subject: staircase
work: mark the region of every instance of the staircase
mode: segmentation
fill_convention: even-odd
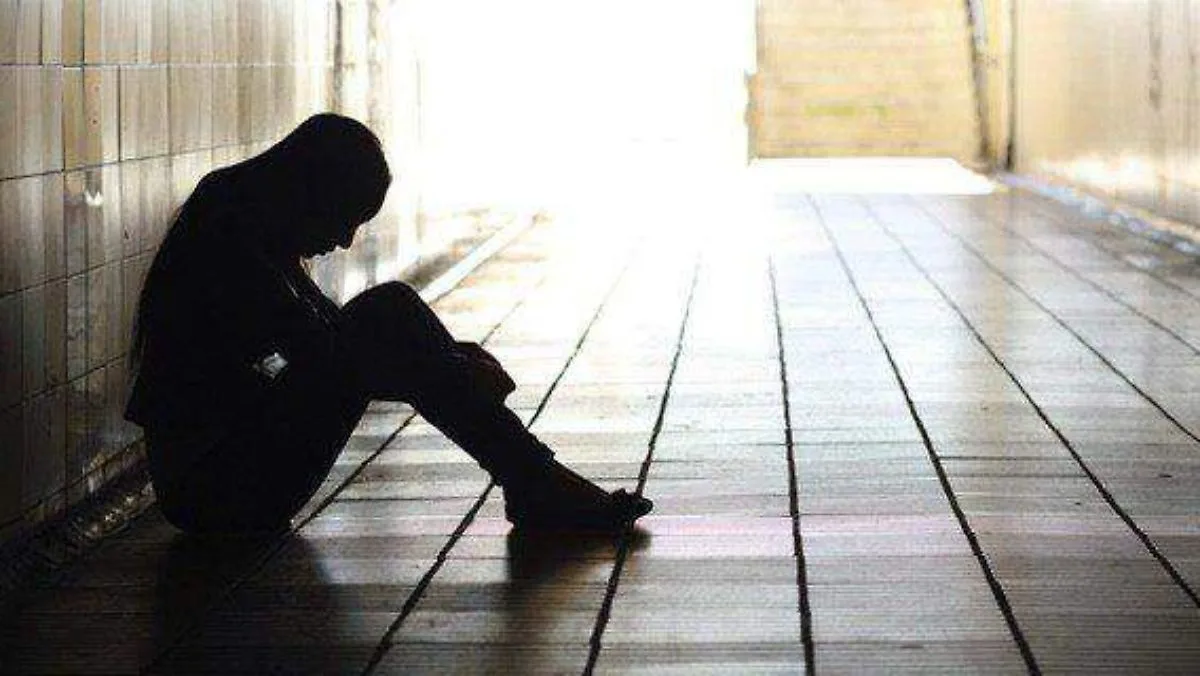
[[[978,109],[972,71],[971,29],[965,0],[759,0],[757,23],[757,72],[750,80],[751,153],[756,157],[869,156],[948,156],[967,162],[975,161],[980,149]]]

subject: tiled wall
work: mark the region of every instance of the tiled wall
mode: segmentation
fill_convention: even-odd
[[[126,394],[130,319],[144,273],[173,210],[205,172],[258,151],[312,112],[337,108],[376,124],[391,114],[371,101],[390,69],[389,50],[367,51],[369,36],[384,37],[387,0],[0,0],[0,542],[80,501],[137,459],[139,430],[120,418]],[[406,263],[399,245],[416,240],[414,197],[397,189],[381,217],[364,232],[356,256],[331,257],[316,264],[317,274],[333,292],[400,271]],[[386,143],[409,138],[414,131],[402,123],[382,124]]]
[[[1013,26],[1015,86],[1015,157],[1017,170],[1040,177],[1063,180],[1086,190],[1192,224],[1200,224],[1200,70],[1196,67],[1200,41],[1200,0],[1024,0],[1017,2]]]

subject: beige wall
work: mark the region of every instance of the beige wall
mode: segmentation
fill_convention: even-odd
[[[758,157],[865,155],[941,155],[972,162],[980,155],[979,122],[971,64],[970,25],[964,0],[760,0],[758,7],[758,71],[751,82],[751,153]]]
[[[312,112],[336,108],[380,124],[386,143],[410,144],[414,126],[386,113],[406,93],[383,83],[392,68],[407,68],[408,60],[389,61],[404,45],[367,52],[368,36],[387,37],[382,0],[5,0],[0,1],[0,541],[84,498],[137,459],[138,429],[122,421],[130,318],[144,272],[173,209],[206,171],[256,152]],[[396,273],[411,261],[415,247],[401,252],[401,243],[416,240],[415,197],[407,186],[395,190],[384,213],[366,230],[357,254],[317,262],[316,273],[333,293]],[[378,91],[397,98],[373,102]]]
[[[975,11],[976,30],[981,39],[977,43],[977,73],[984,155],[981,164],[990,168],[1007,167],[1011,134],[1011,82],[1012,70],[1011,45],[1012,5],[1010,0],[968,0]]]
[[[1014,25],[1015,71],[1015,169],[1021,173],[1068,182],[1089,191],[1192,224],[1200,223],[1200,105],[1196,61],[1200,47],[1200,2],[1193,0],[1016,0]]]

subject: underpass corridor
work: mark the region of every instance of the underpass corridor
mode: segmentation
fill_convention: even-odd
[[[319,674],[1200,673],[1200,53],[1198,0],[812,0],[612,0],[604,3],[519,0],[26,0],[0,2],[0,673]],[[281,532],[251,537],[185,537],[157,507],[142,428],[123,418],[132,374],[131,333],[144,279],[176,210],[210,172],[255,156],[323,110],[357,119],[377,135],[392,179],[380,210],[350,235],[349,249],[309,258],[292,275],[338,304],[375,285],[400,279],[416,288],[458,340],[482,343],[518,383],[506,404],[566,464],[602,486],[652,498],[655,510],[615,535],[513,529],[491,476],[406,404],[373,401],[317,493]],[[321,189],[287,193],[323,207]]]
[[[153,510],[39,592],[3,632],[4,671],[206,673],[318,672],[393,673],[858,672],[1187,671],[1200,661],[1197,535],[1200,400],[1191,386],[1200,338],[1195,309],[1200,288],[1192,257],[1122,231],[1097,226],[1069,207],[962,172],[944,195],[946,168],[913,160],[881,171],[873,193],[805,192],[811,166],[764,163],[749,169],[741,190],[707,211],[681,204],[684,230],[639,219],[621,239],[607,222],[552,220],[533,226],[434,304],[457,336],[483,341],[521,383],[508,402],[561,459],[610,488],[636,489],[655,500],[656,510],[620,537],[542,536],[509,530],[499,493],[472,461],[402,405],[379,405],[364,419],[322,490],[285,536],[211,544],[180,537]],[[841,167],[859,183],[871,167]]]

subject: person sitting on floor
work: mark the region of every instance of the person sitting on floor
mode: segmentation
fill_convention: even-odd
[[[304,269],[301,259],[351,246],[357,228],[377,214],[392,179],[378,138],[364,125],[336,114],[314,115],[264,153],[206,175],[178,211],[147,273],[137,308],[132,357],[134,381],[125,417],[144,428],[150,472],[161,510],[171,523],[188,532],[241,532],[283,529],[319,487],[372,399],[406,402],[470,455],[503,487],[506,517],[518,528],[620,530],[651,510],[650,500],[619,490],[610,494],[562,465],[503,402],[516,385],[496,359],[477,344],[456,341],[419,295],[403,282],[389,282],[368,289],[340,307],[323,294]]]

